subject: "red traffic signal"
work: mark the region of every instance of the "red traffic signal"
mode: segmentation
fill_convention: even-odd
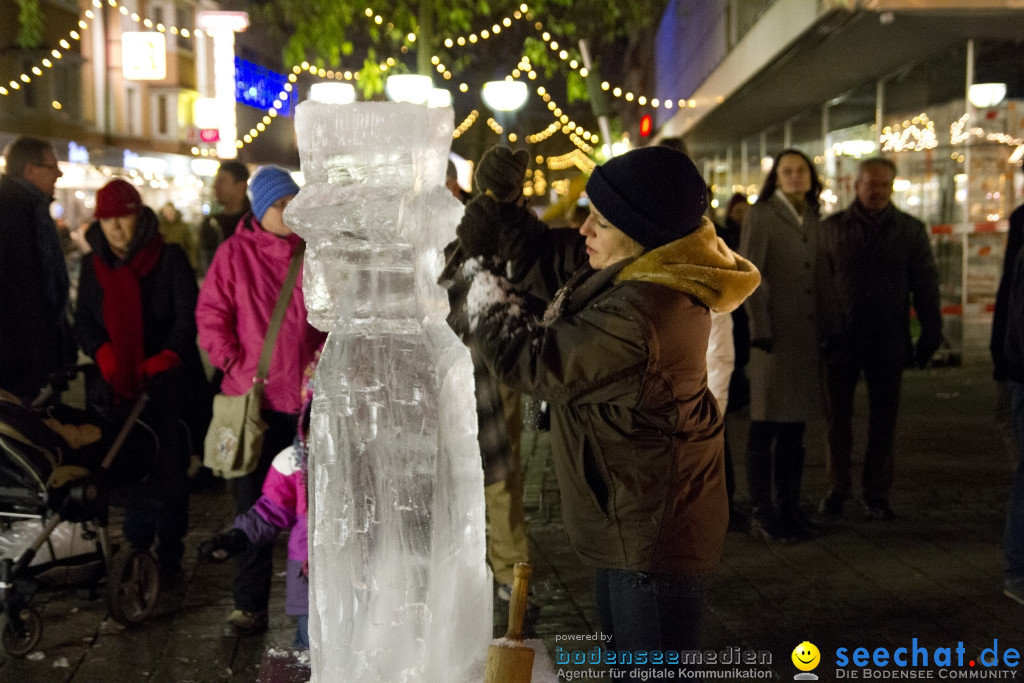
[[[653,128],[653,122],[651,114],[645,114],[640,118],[639,131],[640,136],[645,138],[651,135]]]

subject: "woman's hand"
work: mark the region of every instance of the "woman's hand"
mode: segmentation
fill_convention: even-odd
[[[114,376],[116,372],[116,361],[111,342],[106,342],[99,347],[95,353],[95,361],[104,380],[109,384],[113,384]]]
[[[478,163],[475,175],[475,184],[483,195],[489,195],[500,203],[515,202],[520,198],[525,175],[529,162],[529,153],[525,150],[513,151],[505,146],[497,145],[486,151]]]
[[[456,234],[458,238],[463,252],[469,257],[478,256],[485,258],[495,256],[499,253],[499,242],[498,205],[496,200],[486,195],[480,194],[466,205],[463,216],[456,229]]]
[[[165,349],[154,355],[144,360],[140,368],[140,373],[145,379],[149,379],[180,366],[181,362],[180,358],[177,353],[169,349]]]

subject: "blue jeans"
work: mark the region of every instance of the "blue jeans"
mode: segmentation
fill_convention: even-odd
[[[1007,582],[1024,584],[1024,384],[1012,380],[1008,380],[1012,418],[1017,438],[1017,449],[1018,461],[1012,480],[1007,507],[1007,514],[1004,535],[1004,551],[1006,558],[1005,578]]]
[[[294,648],[305,649],[309,650],[308,623],[308,614],[304,614],[300,615],[297,615],[297,628],[295,638],[292,644]]]
[[[644,650],[692,650],[698,647],[701,619],[706,598],[707,578],[699,577],[658,574],[612,569],[597,569],[595,579],[596,598],[604,635],[612,636],[608,648],[617,652]]]

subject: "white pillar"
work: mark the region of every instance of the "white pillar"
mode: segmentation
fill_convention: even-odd
[[[235,93],[234,34],[245,30],[248,26],[248,15],[244,12],[204,12],[197,13],[197,23],[213,38],[214,82],[214,97],[218,102],[217,108],[220,118],[218,127],[220,138],[216,146],[218,158],[233,159],[237,157],[237,131]]]

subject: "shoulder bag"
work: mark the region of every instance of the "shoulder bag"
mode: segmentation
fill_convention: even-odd
[[[304,253],[305,243],[301,241],[292,255],[288,270],[271,317],[252,387],[244,395],[230,396],[219,393],[214,397],[212,418],[204,442],[204,465],[211,469],[215,475],[227,478],[241,477],[251,473],[256,469],[263,448],[264,436],[267,426],[261,416],[264,388],[276,339],[292,294]]]

